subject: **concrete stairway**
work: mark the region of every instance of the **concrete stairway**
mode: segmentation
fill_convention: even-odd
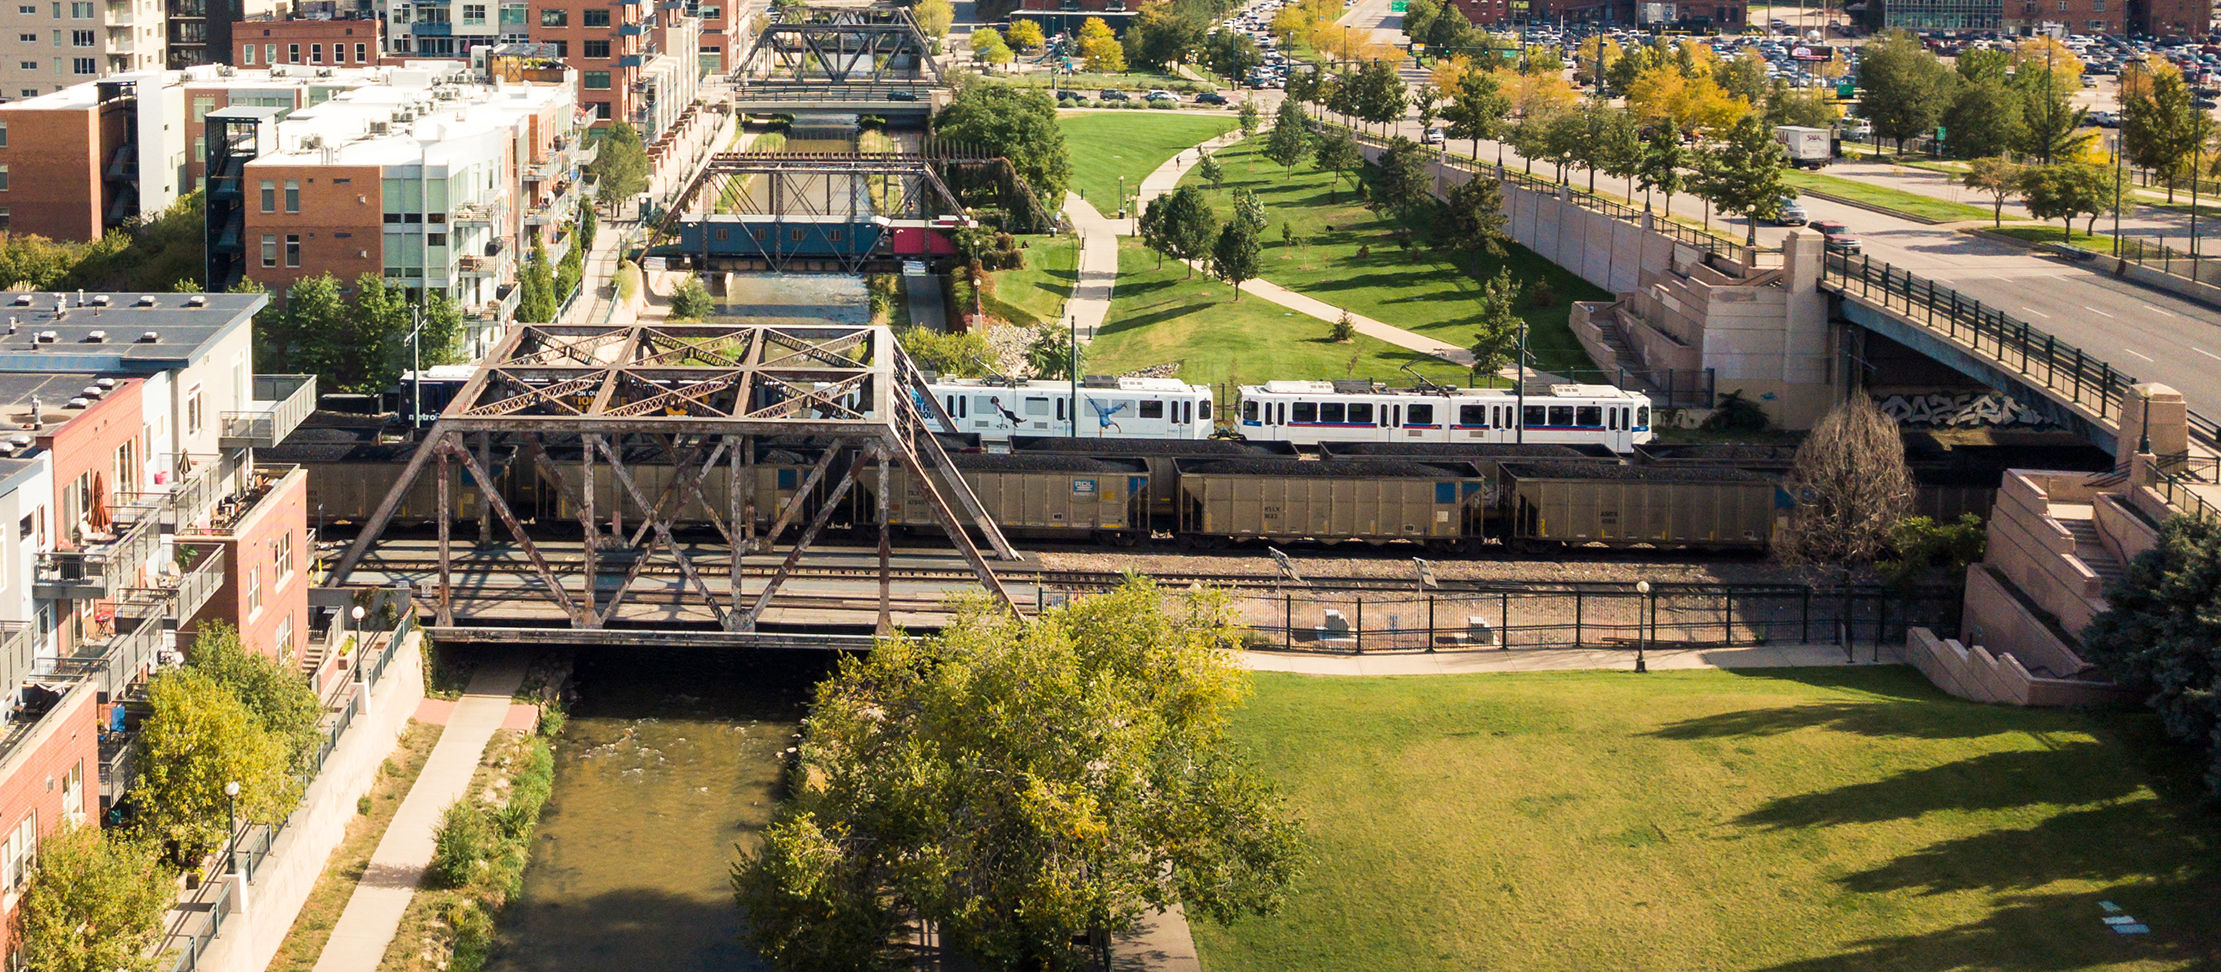
[[[2092,507],[2087,504],[2055,503],[2050,506],[2050,514],[2073,536],[2076,545],[2075,556],[2107,585],[2113,584],[2123,576],[2126,567],[2108,550],[2101,538]]]

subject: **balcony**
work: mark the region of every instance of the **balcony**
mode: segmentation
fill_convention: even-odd
[[[524,181],[539,182],[545,182],[557,177],[565,171],[566,167],[557,162],[551,161],[525,163],[521,168]]]
[[[249,468],[240,453],[227,452],[214,458],[200,458],[179,484],[168,495],[164,519],[180,532],[199,524],[208,518],[221,501],[245,490],[249,482]]]
[[[77,652],[58,660],[51,671],[51,675],[89,680],[111,700],[123,696],[156,661],[161,647],[170,639],[160,610],[127,611],[134,603],[127,602],[119,605],[112,622],[113,635],[80,644]]]
[[[494,223],[497,215],[501,210],[500,199],[489,203],[473,204],[456,207],[451,214],[451,223],[468,223],[489,224]]]
[[[177,532],[178,542],[186,542],[193,537],[220,537],[233,536],[240,522],[256,509],[261,500],[289,475],[305,475],[300,466],[287,464],[259,464],[249,469],[241,465],[245,474],[239,487],[222,495],[210,510],[206,520],[189,526],[180,525]]]
[[[109,55],[122,56],[127,56],[135,52],[135,45],[134,32],[127,30],[110,33],[106,40],[105,53]]]
[[[132,3],[111,3],[106,5],[103,15],[103,25],[109,27],[127,27],[135,24],[135,12]]]
[[[498,255],[493,256],[465,255],[458,258],[458,269],[461,275],[476,277],[499,277],[506,261],[505,257]]]
[[[453,24],[449,22],[420,22],[410,24],[410,33],[415,36],[451,36],[453,32]]]
[[[159,520],[152,510],[138,511],[133,522],[122,522],[123,509],[119,503],[118,521],[111,526],[112,534],[86,534],[75,549],[48,551],[39,556],[33,596],[44,599],[107,599],[132,583],[159,546]]]
[[[153,613],[163,617],[168,627],[174,629],[190,622],[222,586],[225,578],[225,552],[221,546],[182,544],[180,557],[191,563],[181,571],[172,563],[157,577],[155,587],[125,589],[117,610],[119,615]]]
[[[317,398],[316,375],[256,375],[253,379],[251,408],[243,411],[225,411],[221,416],[219,443],[223,448],[269,448],[284,440],[314,409]]]

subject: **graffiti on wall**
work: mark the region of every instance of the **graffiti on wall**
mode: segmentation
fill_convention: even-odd
[[[2048,417],[2010,397],[1993,392],[1964,392],[1888,396],[1877,401],[1878,407],[1902,426],[1957,427],[2042,426],[2052,424]]]

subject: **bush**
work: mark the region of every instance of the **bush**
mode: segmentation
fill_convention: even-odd
[[[1330,339],[1337,343],[1345,343],[1355,341],[1356,331],[1353,321],[1346,310],[1340,318],[1333,323],[1330,328]]]
[[[461,888],[467,886],[476,875],[485,859],[494,848],[495,835],[485,812],[466,796],[449,805],[435,834],[435,853],[427,872],[440,887]]]
[[[1147,102],[1149,108],[1157,110],[1169,110],[1179,108],[1180,102],[1169,100],[1155,100]]]
[[[1537,308],[1547,308],[1558,304],[1558,294],[1547,280],[1538,280],[1528,290],[1527,297],[1530,305]]]
[[[371,814],[372,810],[372,800],[370,796],[366,794],[358,798],[357,805],[357,809],[358,815],[367,816]]]
[[[1705,420],[1701,428],[1707,431],[1722,432],[1757,432],[1765,430],[1770,424],[1768,417],[1756,403],[1744,398],[1740,388],[1720,396],[1714,413]]]
[[[670,300],[670,318],[677,320],[703,320],[716,311],[716,302],[698,276],[688,274],[675,290]]]

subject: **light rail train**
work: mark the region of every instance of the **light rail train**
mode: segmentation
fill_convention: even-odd
[[[1242,387],[1236,428],[1244,439],[1309,445],[1342,442],[1514,443],[1582,445],[1601,444],[1622,455],[1651,440],[1651,404],[1646,395],[1606,385],[1559,384],[1523,397],[1513,390],[1440,388],[1396,389],[1365,381],[1273,381]]]

